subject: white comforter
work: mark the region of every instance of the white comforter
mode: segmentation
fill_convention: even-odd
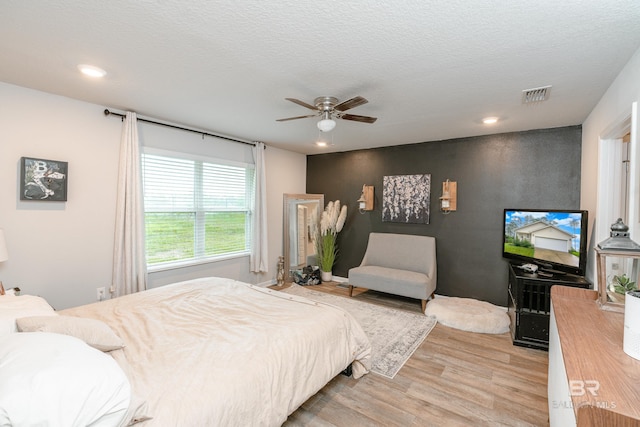
[[[108,324],[127,343],[124,349],[133,388],[148,402],[147,415],[154,418],[139,425],[146,426],[280,426],[292,412],[353,361],[354,378],[369,371],[371,348],[367,336],[351,315],[336,307],[227,279],[206,278],[169,285],[103,302],[65,310],[63,314],[96,318]]]

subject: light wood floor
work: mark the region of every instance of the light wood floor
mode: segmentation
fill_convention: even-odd
[[[339,375],[291,415],[284,426],[508,426],[548,426],[547,385],[548,352],[513,346],[509,333],[500,335],[478,334],[461,331],[438,324],[399,372],[392,381],[371,372],[358,380]],[[417,313],[421,312],[419,301],[359,289],[355,289],[353,298]],[[309,287],[316,290],[348,297],[348,289],[334,282]]]

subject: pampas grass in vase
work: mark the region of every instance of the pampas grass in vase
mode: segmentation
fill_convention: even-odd
[[[316,239],[316,248],[322,281],[331,281],[332,277],[332,269],[338,254],[338,249],[336,243],[337,235],[342,229],[345,223],[347,214],[347,205],[341,207],[339,199],[328,203],[320,218],[319,236]]]

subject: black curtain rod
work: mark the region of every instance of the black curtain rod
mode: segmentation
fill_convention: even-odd
[[[144,122],[167,127],[200,134],[204,136],[209,136],[223,139],[239,143],[255,146],[255,143],[240,140],[224,136],[209,133],[194,129],[187,128],[179,126],[169,124],[141,118],[137,118],[138,121]],[[123,121],[126,115],[124,114],[112,112],[108,109],[104,109],[104,115],[107,116],[111,115],[120,117]]]

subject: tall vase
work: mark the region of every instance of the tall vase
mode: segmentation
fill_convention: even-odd
[[[321,271],[321,278],[322,282],[328,282],[332,280],[332,273],[331,271],[325,272],[327,271]]]

